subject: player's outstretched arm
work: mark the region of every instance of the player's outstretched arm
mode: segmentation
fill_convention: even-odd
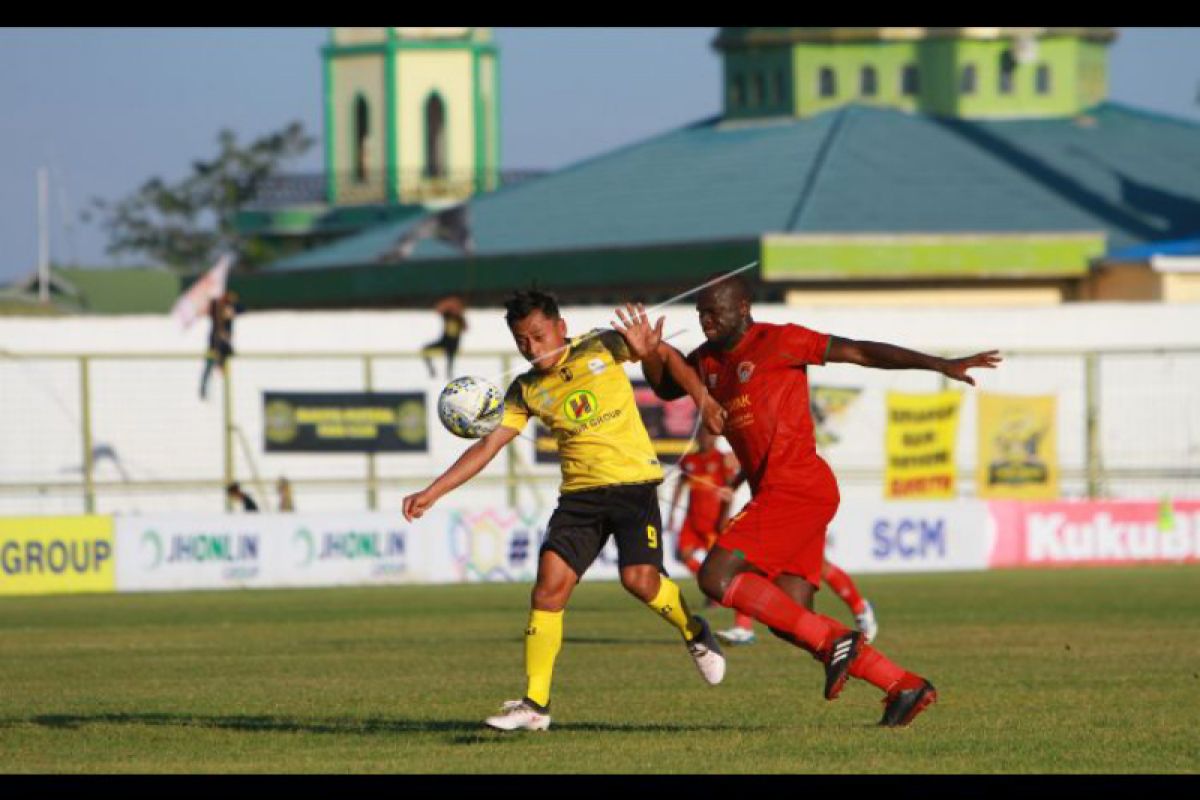
[[[970,368],[995,368],[1002,360],[999,351],[992,350],[957,359],[947,359],[885,343],[846,339],[833,336],[825,362],[852,363],[867,367],[882,369],[919,369],[938,372],[952,379],[975,385],[974,378],[967,373]]]
[[[688,394],[699,409],[707,429],[718,436],[723,430],[725,412],[706,390],[698,374],[686,361],[679,351],[662,341],[662,331],[666,317],[662,317],[651,328],[643,304],[627,303],[625,309],[617,308],[615,313],[620,321],[612,323],[625,339],[635,359],[641,361],[646,379],[659,399],[672,400]]]
[[[496,455],[500,450],[518,435],[518,430],[501,426],[468,448],[447,470],[427,487],[419,492],[406,496],[403,501],[402,508],[405,519],[410,522],[420,517],[433,506],[438,499],[469,480],[481,471]]]

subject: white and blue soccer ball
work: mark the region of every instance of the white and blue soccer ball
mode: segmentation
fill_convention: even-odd
[[[438,405],[439,418],[446,429],[456,436],[473,439],[482,438],[496,429],[502,420],[504,405],[503,396],[499,388],[488,380],[476,377],[466,376],[454,379],[446,385],[439,396]]]

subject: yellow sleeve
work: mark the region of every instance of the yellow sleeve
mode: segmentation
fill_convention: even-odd
[[[511,383],[506,393],[504,403],[504,410],[500,426],[519,431],[524,429],[531,415],[530,411],[524,400],[519,378]]]
[[[627,343],[622,335],[617,330],[609,329],[599,333],[597,337],[601,343],[611,354],[615,362],[619,363],[634,360]]]

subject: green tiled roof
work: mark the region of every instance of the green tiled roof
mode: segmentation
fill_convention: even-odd
[[[470,200],[469,214],[478,271],[486,268],[488,258],[633,248],[759,242],[764,233],[951,233],[1100,231],[1111,249],[1191,234],[1200,228],[1200,125],[1106,102],[1079,119],[966,121],[853,105],[810,118],[734,123],[710,119],[643,141],[534,180]],[[330,246],[270,265],[265,273],[373,265],[372,270],[419,270],[423,264],[471,261],[441,241],[422,240],[408,262],[380,265],[377,256],[416,222],[407,220],[371,229]]]

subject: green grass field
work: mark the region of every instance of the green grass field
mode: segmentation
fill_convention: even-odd
[[[524,690],[522,633],[527,611],[527,584],[0,598],[0,773],[48,772],[617,773],[775,772],[804,773],[1147,773],[1200,771],[1200,568],[1196,567],[1139,568],[862,577],[859,585],[878,609],[883,652],[935,681],[941,700],[906,729],[879,729],[880,694],[857,680],[832,704],[820,699],[824,673],[810,657],[768,636],[749,648],[727,649],[729,671],[721,687],[704,686],[674,632],[612,583],[581,585],[566,616],[566,639],[555,676],[554,725],[548,733],[498,733],[482,728],[481,719]],[[826,590],[817,608],[849,622],[845,608]],[[731,612],[715,608],[709,616],[723,628]],[[690,600],[699,598],[693,583],[684,583]]]

